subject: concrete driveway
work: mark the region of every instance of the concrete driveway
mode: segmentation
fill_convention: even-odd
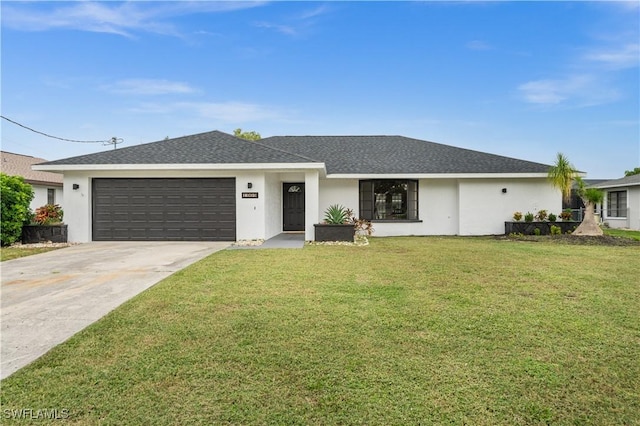
[[[0,379],[3,379],[36,359],[124,302],[175,272],[219,250],[226,248],[230,244],[217,242],[92,242],[1,263],[1,346]]]

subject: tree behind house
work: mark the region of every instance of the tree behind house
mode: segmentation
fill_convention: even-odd
[[[632,175],[636,175],[640,174],[640,167],[636,167],[632,170],[626,170],[625,173],[625,177],[632,176]]]
[[[234,136],[240,138],[251,141],[256,141],[261,139],[261,135],[257,132],[253,131],[249,131],[243,132],[241,128],[238,128],[234,130]]]

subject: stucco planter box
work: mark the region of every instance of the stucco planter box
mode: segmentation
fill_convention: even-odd
[[[23,244],[30,244],[46,242],[61,243],[67,243],[67,224],[58,224],[56,225],[23,225],[21,239]]]
[[[562,235],[573,231],[581,222],[573,221],[545,222],[538,222],[540,221],[532,222],[520,221],[516,222],[512,221],[505,221],[505,234],[508,235],[512,233],[527,235],[535,235],[535,229],[540,229],[540,235],[551,235],[551,226],[556,226],[560,227]]]
[[[347,241],[354,242],[355,230],[353,225],[349,224],[314,224],[315,232],[315,241]]]

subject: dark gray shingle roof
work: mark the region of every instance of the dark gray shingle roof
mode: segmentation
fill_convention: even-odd
[[[241,139],[219,131],[212,131],[204,133],[127,147],[91,154],[79,156],[43,163],[43,165],[87,165],[110,164],[224,164],[247,163],[310,163],[310,159],[274,148]]]
[[[276,136],[260,140],[262,144],[293,152],[325,162],[328,174],[399,174],[418,173],[422,174],[467,173],[547,173],[550,166],[543,164],[496,155],[400,136]]]
[[[618,187],[627,186],[636,186],[640,185],[640,173],[635,175],[628,176],[618,179],[605,181],[592,186],[598,188]]]
[[[179,164],[308,163],[312,162],[325,163],[328,174],[418,174],[479,173],[546,173],[550,166],[542,164],[405,137],[399,136],[278,136],[262,139],[256,142],[247,141],[219,131],[204,133],[160,141],[43,163],[48,166],[63,165],[155,164]]]

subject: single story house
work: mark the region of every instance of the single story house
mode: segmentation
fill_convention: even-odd
[[[514,211],[535,212],[541,209],[559,213],[561,209],[561,193],[547,181],[548,165],[511,158],[400,136],[276,136],[255,141],[247,141],[219,131],[203,133],[54,161],[34,166],[36,170],[63,173],[69,241],[77,242],[116,240],[219,240],[223,241],[267,239],[283,232],[305,232],[305,240],[314,240],[314,224],[322,222],[324,212],[330,205],[340,204],[353,210],[357,216],[374,221],[375,236],[426,235],[477,235],[504,234],[504,220],[511,220]]]
[[[32,211],[47,204],[59,204],[64,210],[63,199],[63,176],[58,173],[43,171],[33,170],[31,165],[42,163],[46,161],[45,159],[2,151],[0,151],[1,157],[0,159],[2,172],[11,176],[20,176],[24,178],[25,182],[30,184],[34,192],[34,197],[30,205]]]
[[[593,185],[595,187],[605,190],[603,212],[603,221],[613,228],[625,228],[629,229],[640,230],[640,175],[631,175],[619,179],[611,180]]]

